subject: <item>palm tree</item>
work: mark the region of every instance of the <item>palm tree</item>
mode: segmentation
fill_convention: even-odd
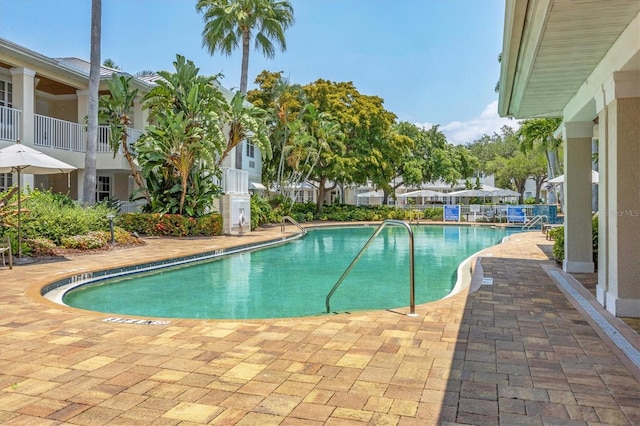
[[[229,57],[241,43],[242,47],[242,60],[240,90],[242,94],[246,96],[247,88],[249,54],[251,38],[255,38],[255,48],[262,51],[265,56],[270,59],[275,56],[275,49],[272,39],[278,44],[283,52],[287,49],[284,33],[294,22],[293,9],[289,1],[285,0],[199,0],[196,6],[197,11],[204,14],[203,46],[206,46],[212,55],[218,51]]]
[[[92,0],[91,15],[91,41],[90,64],[88,95],[88,117],[87,136],[83,185],[82,202],[89,205],[94,204],[96,200],[96,172],[97,150],[98,126],[98,114],[100,71],[101,18],[101,0]]]
[[[559,148],[562,144],[562,140],[554,137],[554,133],[563,121],[561,117],[553,118],[536,118],[524,120],[516,134],[519,144],[521,150],[526,153],[531,151],[537,148],[545,154],[547,160],[548,174],[548,179],[552,179],[562,173],[559,161]],[[549,202],[555,202],[554,196],[550,194],[549,198]]]
[[[102,65],[105,67],[106,67],[113,69],[118,70],[122,69],[110,58],[108,58],[104,60]]]
[[[143,179],[139,171],[129,142],[128,127],[131,123],[131,111],[139,89],[131,89],[131,83],[132,77],[118,76],[114,73],[112,78],[108,83],[110,95],[102,96],[99,101],[100,111],[100,122],[109,126],[110,130],[110,138],[109,142],[115,158],[118,152],[122,152],[129,164],[133,178],[149,205],[151,201]]]

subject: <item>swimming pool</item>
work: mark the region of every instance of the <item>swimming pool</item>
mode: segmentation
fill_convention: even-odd
[[[232,319],[297,317],[324,314],[325,296],[376,229],[376,227],[353,227],[311,229],[304,238],[271,248],[244,252],[215,260],[143,274],[138,274],[73,289],[64,295],[63,302],[70,306],[101,312],[150,317]],[[403,307],[409,305],[408,238],[406,230],[398,227],[386,227],[370,246],[330,300],[332,311],[339,312]],[[456,280],[456,269],[463,260],[484,248],[497,244],[514,229],[488,227],[420,225],[414,227],[415,275],[416,303],[423,303],[440,299],[450,292]]]

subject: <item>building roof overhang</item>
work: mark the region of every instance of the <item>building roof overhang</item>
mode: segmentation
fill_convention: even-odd
[[[593,103],[594,91],[604,84],[614,72],[640,71],[640,0],[506,0],[498,111],[501,116],[520,118],[547,116],[575,115],[594,116],[595,106],[587,108],[588,103]]]

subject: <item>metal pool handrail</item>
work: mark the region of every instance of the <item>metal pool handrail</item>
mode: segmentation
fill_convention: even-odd
[[[362,248],[342,275],[330,291],[326,297],[326,305],[327,313],[330,313],[330,299],[337,289],[373,241],[380,233],[386,225],[399,225],[407,229],[409,236],[409,270],[410,292],[410,312],[407,316],[418,316],[415,313],[415,293],[414,270],[414,237],[413,232],[409,224],[404,221],[389,219],[388,220],[384,220],[367,242]]]
[[[296,221],[291,217],[289,216],[285,216],[282,218],[281,225],[281,232],[285,232],[285,223],[287,220],[294,225],[300,230],[303,235],[306,235],[307,232],[305,228],[303,227]]]

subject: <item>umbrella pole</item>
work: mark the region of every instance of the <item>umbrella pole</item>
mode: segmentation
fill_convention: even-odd
[[[19,167],[17,171],[18,177],[18,257],[21,258],[22,256],[22,248],[21,241],[22,243],[21,222],[21,188],[20,171]]]

